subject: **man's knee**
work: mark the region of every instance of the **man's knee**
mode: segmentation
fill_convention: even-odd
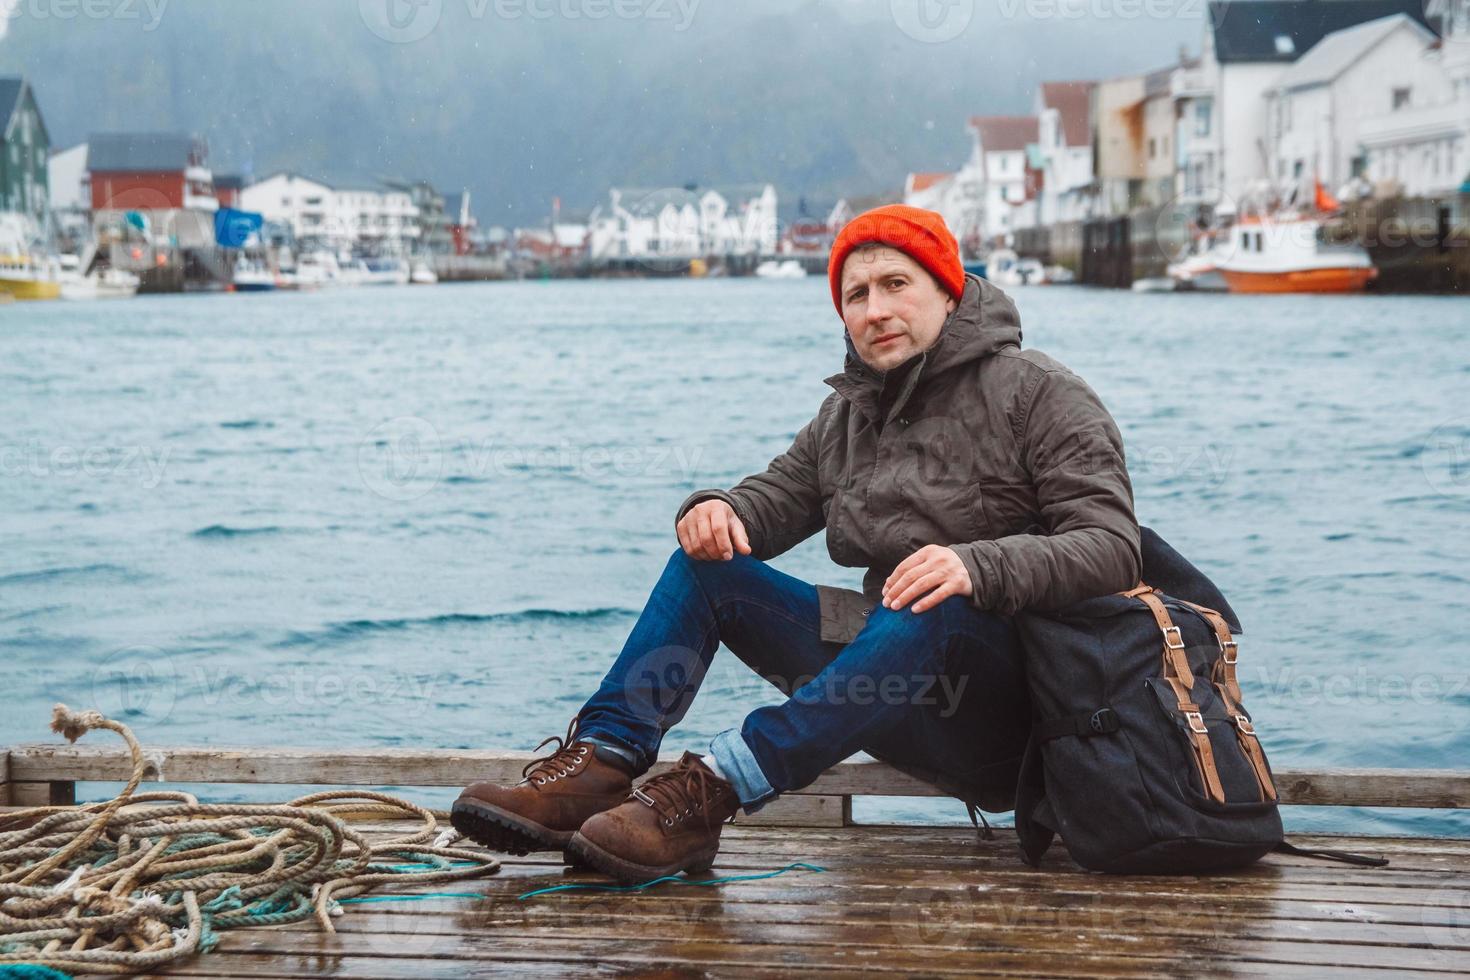
[[[760,575],[767,567],[765,563],[751,556],[737,553],[729,560],[705,560],[692,557],[681,548],[676,548],[669,560],[667,570],[674,570],[697,580],[705,590],[712,593],[726,590],[732,586]]]

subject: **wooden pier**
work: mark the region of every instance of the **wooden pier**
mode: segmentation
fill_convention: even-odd
[[[852,796],[929,796],[934,789],[876,763],[852,762],[837,766],[808,788],[726,828],[721,853],[710,877],[761,874],[801,861],[827,869],[711,886],[665,884],[639,894],[572,891],[519,899],[526,892],[556,884],[602,882],[595,874],[563,866],[559,854],[504,857],[496,877],[446,886],[383,887],[336,919],[337,935],[320,935],[310,924],[230,931],[216,951],[173,967],[168,976],[336,977],[373,978],[476,976],[518,971],[543,976],[631,973],[667,976],[788,973],[1052,976],[1366,976],[1470,973],[1470,839],[1290,835],[1300,845],[1356,850],[1390,858],[1389,868],[1365,868],[1276,854],[1243,871],[1207,876],[1107,876],[1081,871],[1055,846],[1039,870],[1021,864],[1010,829],[982,841],[969,826],[853,826]],[[474,779],[515,780],[527,755],[471,751],[177,748],[159,751],[166,786],[245,783],[287,786],[457,786]],[[1470,771],[1276,769],[1282,803],[1453,808],[1470,806]],[[0,750],[0,806],[72,803],[77,781],[121,781],[131,769],[125,751],[108,747],[37,745]],[[387,823],[358,824],[369,837],[393,831]]]

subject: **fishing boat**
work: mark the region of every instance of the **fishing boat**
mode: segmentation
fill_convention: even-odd
[[[410,284],[437,284],[439,280],[437,275],[429,264],[423,260],[413,263],[410,275]]]
[[[1245,218],[1232,228],[1230,255],[1217,263],[1218,270],[1231,293],[1350,293],[1362,291],[1378,273],[1367,252],[1358,243],[1335,241],[1325,233],[1323,220],[1315,216],[1302,215],[1269,220]]]
[[[14,253],[0,253],[0,290],[19,300],[55,300],[61,296],[61,285],[57,263],[39,258],[28,252]]]
[[[60,297],[59,262],[54,258],[48,258],[39,245],[41,239],[35,222],[29,216],[14,212],[0,212],[0,291],[17,300],[54,300]]]

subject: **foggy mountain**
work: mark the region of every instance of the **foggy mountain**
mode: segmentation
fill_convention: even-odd
[[[549,0],[0,0],[10,17],[0,48],[0,72],[26,74],[34,83],[55,149],[73,145],[94,131],[185,130],[208,138],[215,172],[402,175],[428,178],[445,191],[469,186],[482,224],[524,222],[544,217],[555,195],[571,210],[603,202],[609,185],[655,186],[771,180],[788,213],[800,195],[824,203],[838,195],[898,191],[907,171],[954,169],[968,153],[965,120],[975,114],[1027,112],[1040,80],[1113,76],[1169,64],[1182,43],[1197,51],[1205,16],[1203,0],[1155,0],[1130,7],[1121,0]]]

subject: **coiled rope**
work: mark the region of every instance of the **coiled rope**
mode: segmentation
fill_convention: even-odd
[[[133,774],[115,799],[78,807],[40,807],[0,814],[0,964],[27,963],[75,973],[129,973],[149,971],[215,947],[218,929],[283,924],[313,918],[323,931],[335,932],[330,916],[343,912],[335,899],[358,895],[382,883],[444,882],[496,874],[501,865],[483,852],[442,846],[436,814],[405,800],[369,791],[330,791],[302,797],[283,805],[203,804],[190,794],[170,791],[136,792],[151,764],[130,729],[92,710],[76,712],[58,704],[50,727],[73,742],[89,730],[106,729],[121,735],[132,756]],[[373,844],[346,824],[346,814],[389,820],[417,819],[417,831]]]

